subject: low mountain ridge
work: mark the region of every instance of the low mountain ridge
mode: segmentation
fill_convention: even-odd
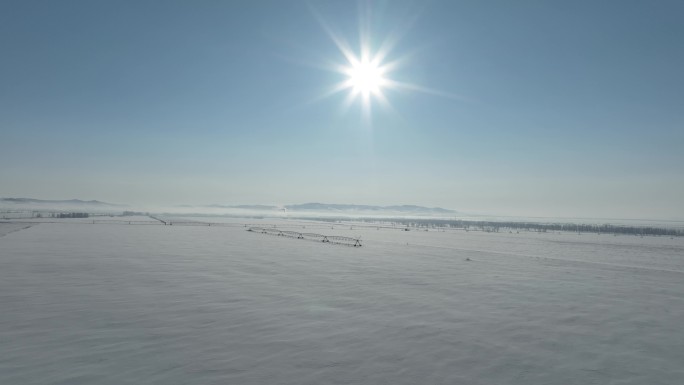
[[[96,200],[85,201],[80,199],[60,200],[45,200],[29,198],[0,198],[0,203],[21,204],[31,204],[48,205],[46,204],[71,205],[75,206],[78,205],[101,206],[114,207],[122,207],[123,205],[109,203]]]
[[[432,208],[414,205],[401,205],[383,206],[367,205],[345,204],[308,203],[303,204],[289,205],[284,206],[287,210],[296,211],[374,211],[372,212],[388,211],[406,213],[436,213],[445,214],[456,213],[456,211],[437,207]]]

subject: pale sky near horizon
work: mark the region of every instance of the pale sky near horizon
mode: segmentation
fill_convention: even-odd
[[[438,206],[471,213],[530,216],[684,219],[684,1],[370,1],[4,1],[0,6],[0,198],[82,199],[145,205],[196,204],[285,204],[309,202]],[[360,55],[360,34],[365,37],[372,55],[386,42],[395,42],[381,63],[395,63],[384,77],[404,87],[380,86],[386,103],[371,95],[369,105],[346,89],[330,94],[329,90],[349,78],[333,68],[349,64],[335,41],[346,41],[353,55]]]

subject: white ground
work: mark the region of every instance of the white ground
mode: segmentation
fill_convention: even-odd
[[[406,232],[390,229],[289,221],[230,220],[232,227],[136,225],[70,219],[27,226],[0,223],[0,384],[500,384],[664,384],[684,384],[684,239],[581,234],[489,233],[454,231]],[[283,229],[363,237],[363,248],[344,247],[246,232],[243,224],[279,224]]]

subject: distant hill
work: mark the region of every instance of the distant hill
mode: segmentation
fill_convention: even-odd
[[[356,212],[360,211],[367,212],[395,212],[409,214],[427,213],[434,214],[453,214],[457,211],[436,207],[431,208],[422,206],[410,205],[376,206],[372,205],[337,204],[316,203],[304,203],[306,204],[288,205],[285,206],[286,209],[292,211],[321,211],[352,212]]]
[[[219,208],[229,208],[234,209],[232,208],[251,210],[275,210],[279,209],[279,207],[270,205],[227,205],[213,204],[206,207]]]
[[[9,204],[30,206],[28,205],[57,205],[80,206],[88,206],[111,207],[123,207],[124,205],[115,204],[94,200],[86,201],[78,199],[62,200],[46,200],[27,198],[0,198],[0,204],[4,203]]]
[[[306,203],[281,206],[256,204],[250,205],[227,205],[215,204],[203,206],[191,206],[187,205],[175,206],[184,208],[201,207],[219,209],[237,209],[257,211],[280,211],[284,209],[290,212],[312,212],[338,214],[404,214],[409,215],[442,214],[456,214],[456,211],[437,207],[428,207],[413,205],[394,205],[386,206],[326,203]],[[0,198],[0,205],[5,206],[21,207],[22,209],[67,207],[71,209],[85,208],[96,209],[102,209],[126,207],[126,205],[109,203],[96,200],[82,200],[78,199],[60,200],[45,200],[29,198],[10,198]]]
[[[413,214],[417,215],[426,214],[440,215],[456,214],[456,211],[437,207],[428,207],[413,205],[396,205],[384,206],[368,205],[346,204],[322,203],[305,203],[303,204],[294,204],[282,206],[252,204],[254,205],[230,205],[214,204],[200,207],[224,209],[240,209],[258,211],[280,211],[284,209],[290,212],[311,212],[339,214],[385,214]]]

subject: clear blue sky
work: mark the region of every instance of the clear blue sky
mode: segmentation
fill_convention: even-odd
[[[413,204],[445,207],[468,212],[519,215],[638,218],[684,218],[684,3],[680,1],[383,1],[360,3],[349,1],[4,1],[0,10],[0,195],[53,199],[78,198],[137,204],[268,203],[283,204],[313,201],[366,204]],[[348,90],[322,97],[346,76],[330,70],[331,64],[345,65],[346,60],[329,34],[345,39],[358,54],[360,24],[366,25],[372,51],[389,38],[398,41],[385,60],[400,62],[386,77],[436,92],[385,88],[387,107],[372,97],[370,118],[358,98],[347,106]]]

